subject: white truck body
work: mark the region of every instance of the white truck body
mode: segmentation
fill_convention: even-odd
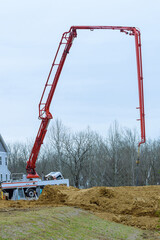
[[[20,188],[36,187],[38,186],[55,185],[65,185],[69,186],[69,180],[67,179],[64,179],[60,180],[53,180],[41,181],[37,180],[25,182],[14,182],[2,183],[1,186],[3,190],[9,189]]]
[[[27,179],[25,175],[22,176],[24,177],[20,180],[15,180],[8,182],[1,183],[2,191],[5,192],[9,193],[9,199],[16,200],[22,199],[26,199],[26,197],[31,198],[36,197],[34,196],[39,197],[41,190],[47,185],[65,185],[69,187],[69,181],[68,179],[64,179],[61,173],[59,172],[51,172],[51,174],[45,175],[46,179],[50,179],[49,176],[54,180],[42,180],[38,178],[32,179]],[[58,178],[60,180],[57,180],[57,176]]]

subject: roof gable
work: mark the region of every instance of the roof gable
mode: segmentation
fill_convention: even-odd
[[[1,135],[0,136],[0,152],[7,152],[8,154],[9,151],[6,144],[5,143]]]

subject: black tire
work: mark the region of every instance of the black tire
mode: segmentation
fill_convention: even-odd
[[[32,198],[35,196],[35,190],[33,189],[28,189],[27,193],[27,197]]]

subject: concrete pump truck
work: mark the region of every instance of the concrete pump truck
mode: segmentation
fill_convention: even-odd
[[[64,184],[69,186],[69,180],[64,178],[60,172],[52,172],[47,175],[47,180],[40,179],[35,169],[36,167],[36,163],[41,146],[45,137],[50,120],[53,118],[50,112],[50,106],[61,72],[67,56],[73,43],[73,41],[77,36],[77,30],[116,30],[134,37],[135,39],[135,44],[137,67],[138,82],[139,98],[139,106],[140,116],[141,140],[138,145],[138,157],[137,164],[139,163],[139,159],[140,145],[145,142],[145,121],[144,106],[143,83],[142,58],[141,49],[141,35],[139,29],[134,27],[114,26],[72,26],[68,32],[64,32],[61,39],[54,59],[42,94],[39,105],[39,118],[41,122],[30,156],[27,162],[26,170],[29,175],[19,175],[18,179],[13,177],[10,182],[1,183],[2,191],[8,193],[10,199],[20,199],[33,198],[36,192],[38,197],[44,186],[49,185],[57,185]],[[52,73],[54,68],[54,74]],[[52,79],[51,75],[54,75]]]

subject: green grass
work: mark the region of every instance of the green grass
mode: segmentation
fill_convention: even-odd
[[[77,240],[94,240],[98,239],[105,240],[128,239],[139,240],[144,239],[143,237],[144,231],[131,227],[103,220],[88,212],[77,208],[65,207],[59,207],[53,208],[46,208],[33,210],[24,210],[16,211],[0,212],[0,239],[11,239],[26,240],[30,239],[35,240],[42,240],[46,239],[63,240],[65,239],[70,240],[74,239]],[[147,239],[147,235],[145,232],[145,239]],[[150,236],[148,239],[155,239]]]

